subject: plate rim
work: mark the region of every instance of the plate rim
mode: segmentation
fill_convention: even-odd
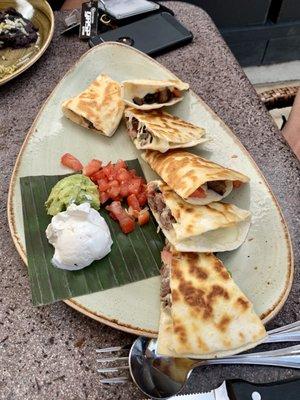
[[[125,44],[114,42],[106,42],[95,46],[83,54],[59,81],[42,105],[35,118],[25,137],[14,165],[10,181],[7,200],[7,214],[10,233],[14,244],[21,258],[27,267],[27,261],[26,252],[20,242],[15,224],[13,206],[14,192],[17,182],[17,176],[22,156],[30,138],[34,133],[36,126],[38,120],[49,100],[52,98],[61,82],[67,77],[88,54],[95,52],[101,47],[108,47],[113,46],[129,48]],[[288,272],[284,288],[274,305],[260,316],[261,320],[265,324],[275,317],[279,312],[283,306],[290,292],[292,286],[294,275],[294,255],[292,243],[287,224],[278,202],[266,179],[251,155],[239,139],[221,118],[205,103],[215,117],[224,124],[228,129],[228,133],[236,144],[248,156],[252,166],[258,173],[262,179],[280,215],[280,221],[284,229],[285,242],[288,250]],[[116,329],[136,335],[141,335],[152,338],[157,336],[157,332],[149,329],[144,329],[126,324],[89,309],[85,307],[78,302],[77,298],[63,300],[64,303],[88,317]],[[170,73],[177,79],[179,78],[170,70],[144,53],[134,48],[129,49],[156,64],[161,68]],[[195,92],[190,89],[190,91],[198,100],[203,101]]]
[[[54,13],[47,0],[42,0],[45,4],[47,8],[49,13],[50,23],[50,29],[49,34],[44,44],[41,48],[31,60],[20,68],[8,76],[1,79],[0,80],[0,86],[1,86],[13,79],[22,73],[33,65],[44,53],[50,44],[53,37],[54,31]]]

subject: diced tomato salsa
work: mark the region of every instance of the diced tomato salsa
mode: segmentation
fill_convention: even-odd
[[[110,162],[106,165],[103,165],[102,161],[93,158],[87,165],[83,166],[80,161],[67,152],[61,159],[62,164],[76,171],[82,170],[82,173],[90,178],[98,187],[100,200],[101,204],[109,204],[106,208],[113,219],[118,221],[123,232],[128,233],[135,229],[135,218],[139,225],[144,225],[149,221],[150,215],[147,209],[143,209],[147,204],[147,193],[146,195],[147,186],[145,180],[141,177],[139,177],[134,169],[129,170],[125,161],[119,160],[114,164]],[[121,202],[123,201],[128,207],[128,212],[123,208]]]
[[[189,197],[198,198],[204,198],[206,197],[206,193],[204,189],[200,187],[194,191]]]

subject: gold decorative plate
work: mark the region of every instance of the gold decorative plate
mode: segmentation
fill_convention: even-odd
[[[50,44],[53,35],[54,27],[54,16],[50,5],[44,0],[16,0],[12,1],[6,0],[0,0],[0,11],[9,7],[14,8],[26,18],[31,21],[38,30],[39,35],[37,41],[26,48],[14,49],[7,48],[0,50],[0,66],[4,66],[4,68],[10,68],[13,70],[4,76],[0,77],[0,85],[4,84],[17,76],[34,64],[42,55]]]

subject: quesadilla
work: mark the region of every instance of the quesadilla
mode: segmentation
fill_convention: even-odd
[[[161,290],[161,312],[157,352],[161,355],[177,357],[187,357],[203,359],[223,357],[241,352],[254,347],[263,341],[267,335],[264,327],[260,319],[256,314],[251,303],[234,282],[227,270],[220,260],[210,253],[182,253],[165,248],[162,253],[163,266],[161,272],[162,279]]]
[[[184,147],[191,147],[206,141],[205,137],[205,130],[181,119],[173,115],[158,110],[144,111],[131,108],[125,108],[125,119],[129,135],[138,149],[148,149],[157,150],[161,152],[165,152],[170,149]]]
[[[123,101],[121,98],[121,88],[119,83],[114,81],[108,76],[103,74],[97,77],[97,79],[93,81],[87,89],[78,95],[63,102],[62,107],[63,112],[66,117],[76,123],[97,133],[107,136],[112,136],[118,127],[124,111],[125,106]]]
[[[178,80],[158,80],[137,79],[133,80],[122,81],[122,97],[125,103],[135,108],[143,110],[147,110],[160,108],[164,106],[170,106],[182,101],[184,92],[189,89],[189,85]]]
[[[232,204],[217,202],[211,203],[207,205],[193,205],[186,202],[161,181],[153,181],[148,184],[148,203],[153,214],[164,234],[170,243],[177,251],[194,252],[217,252],[233,250],[239,247],[245,240],[250,226],[251,212],[241,209]]]
[[[218,201],[230,194],[233,189],[239,187],[241,184],[249,181],[248,177],[238,172],[221,166],[213,162],[182,150],[175,150],[162,154],[156,151],[147,150],[142,156],[144,160],[148,162],[150,166],[168,185],[174,191],[188,203],[203,205]]]

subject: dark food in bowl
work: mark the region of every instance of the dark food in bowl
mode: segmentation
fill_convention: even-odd
[[[25,18],[18,12],[14,8],[10,7],[0,12],[0,49],[8,48],[12,48],[14,49],[28,47],[37,40],[38,36],[38,30],[32,23],[32,22]]]

